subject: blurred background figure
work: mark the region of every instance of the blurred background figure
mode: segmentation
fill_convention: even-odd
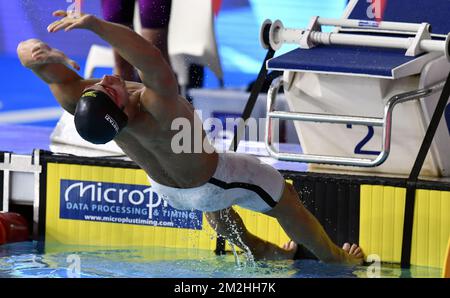
[[[259,32],[261,23],[266,19],[282,19],[285,26],[301,28],[307,26],[312,16],[317,15],[336,19],[342,15],[347,0],[278,0],[172,0],[150,9],[153,0],[146,4],[141,0],[83,0],[81,11],[112,20],[117,17],[117,22],[123,23],[142,33],[146,39],[159,38],[162,52],[166,54],[168,45],[172,68],[178,72],[178,80],[205,113],[204,117],[208,118],[207,109],[199,101],[209,105],[214,117],[225,118],[229,115],[240,115],[248,97],[245,91],[256,78],[266,53],[259,43]],[[0,73],[0,139],[7,140],[5,136],[10,130],[2,129],[1,125],[25,125],[45,127],[51,132],[61,117],[62,111],[45,84],[21,66],[16,53],[17,46],[21,41],[31,38],[38,38],[65,52],[81,66],[80,75],[84,77],[101,77],[105,74],[110,74],[115,63],[111,48],[99,38],[92,34],[88,35],[78,31],[71,32],[69,38],[64,34],[49,35],[46,28],[54,19],[50,12],[61,9],[67,9],[74,4],[76,0],[45,0],[35,1],[25,0],[7,1],[0,0],[0,65],[2,70],[8,70]],[[217,43],[220,65],[224,75],[219,77],[213,69],[211,44],[210,46],[212,32]],[[149,17],[158,19],[161,26],[145,25]],[[94,46],[101,49],[99,55],[92,55],[92,63],[88,65],[89,58]],[[29,141],[34,148],[45,148],[45,143],[41,145],[34,140]],[[188,69],[187,76],[185,69],[177,65],[178,60],[186,62]],[[4,148],[0,141],[0,149],[9,150],[11,142],[4,141]],[[287,44],[277,55],[292,49]],[[167,20],[158,15],[158,11],[163,12]],[[224,89],[220,89],[220,77],[224,83]],[[141,12],[136,14],[136,4]],[[207,7],[200,11],[198,5]],[[23,82],[27,82],[27,87],[23,88]],[[217,89],[216,96],[210,94]],[[139,30],[142,23],[145,30]],[[108,11],[101,9],[108,6]],[[200,42],[204,42],[199,46],[195,46]],[[205,10],[211,10],[208,15]],[[164,33],[168,30],[168,36]],[[141,15],[143,20],[139,21]]]
[[[138,2],[141,26],[142,28],[140,34],[146,39],[159,48],[162,54],[170,65],[170,61],[168,51],[168,30],[172,1],[170,0],[102,0],[101,3],[103,16],[105,20],[127,26],[133,29],[134,16],[135,10],[135,2]],[[119,75],[126,80],[133,81],[139,80],[133,66],[131,65],[117,53],[114,51],[115,66],[114,73]]]

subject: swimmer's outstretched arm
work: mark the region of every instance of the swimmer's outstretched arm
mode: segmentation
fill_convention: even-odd
[[[293,249],[284,249],[262,239],[254,235],[247,230],[239,214],[232,208],[226,209],[214,212],[204,212],[209,223],[219,236],[220,235],[244,251],[250,251],[253,256],[257,260],[270,260],[293,259],[295,252]]]
[[[70,59],[62,52],[52,48],[45,43],[37,39],[30,39],[20,43],[17,48],[17,54],[23,66],[28,68],[33,71],[36,75],[49,85],[52,92],[57,100],[64,109],[70,113],[74,113],[77,103],[84,88],[99,81],[97,80],[84,80],[73,70],[70,67],[79,71],[79,65],[74,61]]]
[[[108,43],[126,60],[131,64],[138,69],[143,84],[154,92],[163,97],[173,97],[178,95],[178,87],[176,78],[170,66],[166,61],[158,48],[129,28],[121,25],[105,21],[88,14],[75,18],[67,15],[67,12],[60,10],[53,13],[54,16],[62,18],[47,26],[48,32],[56,32],[61,30],[68,31],[75,29],[84,29],[92,31]]]

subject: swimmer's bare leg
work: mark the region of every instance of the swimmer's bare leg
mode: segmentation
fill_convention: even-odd
[[[137,81],[138,77],[137,71],[136,70],[134,66],[132,65],[126,60],[114,49],[113,48],[114,62],[114,74],[120,75],[124,80],[131,81]],[[123,24],[123,25],[128,27],[133,30],[133,25],[131,24]]]
[[[17,54],[23,66],[31,70],[48,85],[55,97],[64,109],[73,114],[77,103],[84,88],[99,81],[100,80],[83,80],[73,69],[79,70],[78,64],[74,61],[70,59],[62,52],[49,46],[45,43],[37,39],[30,39],[20,43],[17,48]]]
[[[160,50],[162,55],[170,65],[170,61],[168,49],[168,30],[167,26],[162,28],[142,28],[142,32],[141,33],[144,38],[149,41],[153,44]]]
[[[244,251],[250,251],[253,256],[256,260],[270,260],[293,259],[297,247],[289,247],[281,248],[250,233],[246,228],[239,214],[231,208],[229,208],[215,212],[205,212],[206,218],[213,229],[220,235]]]
[[[292,240],[305,246],[322,261],[328,263],[335,263],[355,265],[360,265],[363,261],[363,255],[360,249],[355,244],[352,248],[347,244],[341,249],[333,243],[318,220],[304,207],[299,198],[297,193],[291,184],[286,183],[283,195],[278,204],[266,214],[275,217]]]
[[[137,81],[137,72],[134,67],[129,63],[119,54],[114,50],[113,52],[115,65],[114,68],[114,74],[118,75],[122,78],[127,81]]]
[[[170,60],[168,50],[168,28],[157,28],[159,29],[142,28],[141,34],[143,38],[152,43],[155,47],[159,49],[164,59],[170,64]],[[138,75],[133,65],[132,65],[126,60],[114,49],[114,60],[115,62],[114,73],[120,75],[124,80],[135,81],[138,79]],[[128,27],[132,28],[131,23]]]

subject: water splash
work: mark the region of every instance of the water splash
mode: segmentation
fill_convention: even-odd
[[[230,244],[235,260],[235,262],[237,267],[241,267],[240,259],[236,251],[234,244]]]
[[[228,224],[233,236],[236,238],[237,243],[233,243],[229,241],[232,245],[233,254],[234,254],[237,266],[240,267],[241,263],[238,254],[234,248],[234,244],[244,250],[244,255],[246,258],[245,266],[255,267],[256,266],[255,262],[255,258],[253,254],[247,244],[243,241],[241,236],[242,232],[232,218],[231,219],[230,213],[231,209],[226,209],[220,212],[221,218]]]
[[[71,254],[79,254],[81,261],[81,278],[124,277],[143,278],[141,277],[176,278],[269,278],[292,277],[296,278],[315,277],[367,277],[365,267],[353,268],[342,266],[324,264],[313,260],[284,261],[254,262],[255,266],[247,266],[241,263],[241,267],[236,268],[236,262],[232,254],[217,256],[210,250],[174,249],[157,247],[141,248],[108,248],[70,246],[60,245],[56,247],[46,246],[46,253],[37,253],[34,242],[6,244],[0,247],[0,277],[16,277],[39,278],[45,277],[58,278],[67,278],[67,256]],[[381,272],[382,277],[404,277],[408,276],[421,277],[439,277],[441,270],[430,268],[412,268],[406,271],[402,270],[399,266],[391,266],[383,265]]]

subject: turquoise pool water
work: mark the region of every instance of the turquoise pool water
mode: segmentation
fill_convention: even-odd
[[[334,278],[363,278],[368,277],[367,273],[370,268],[366,266],[356,267],[349,267],[324,264],[314,260],[280,261],[272,261],[251,263],[246,261],[243,255],[239,255],[240,265],[236,263],[234,255],[230,254],[218,256],[209,251],[191,249],[143,248],[123,249],[105,249],[89,247],[76,247],[56,245],[46,245],[45,252],[40,252],[38,242],[23,242],[0,246],[0,278],[66,278],[70,277],[91,278],[212,278]],[[404,271],[395,265],[382,265],[379,272],[381,277],[440,277],[440,269],[415,267]]]

